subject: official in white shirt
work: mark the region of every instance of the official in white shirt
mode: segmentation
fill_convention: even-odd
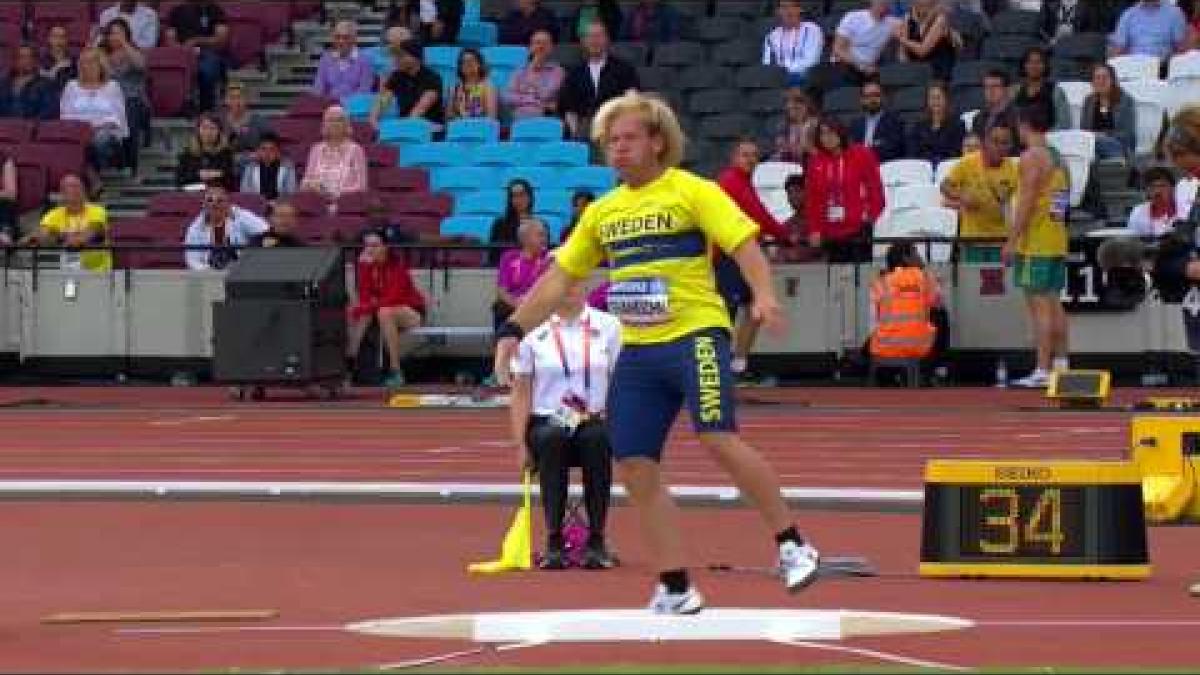
[[[587,569],[605,569],[613,566],[613,559],[607,549],[604,534],[612,483],[611,447],[604,417],[610,377],[620,350],[620,322],[615,316],[587,306],[584,285],[576,284],[549,320],[523,337],[513,361],[512,370],[514,376],[510,409],[511,431],[522,464],[532,463],[537,469],[543,503],[547,536],[546,552],[541,564],[544,569],[563,569],[565,565],[563,530],[571,465],[582,468],[584,504],[589,526],[589,537],[582,562]]]
[[[788,86],[799,86],[805,83],[808,70],[820,61],[824,47],[824,36],[821,27],[810,21],[803,21],[803,9],[799,0],[781,0],[778,9],[780,25],[771,30],[764,39],[763,58],[763,65],[775,65],[784,67],[789,73]]]

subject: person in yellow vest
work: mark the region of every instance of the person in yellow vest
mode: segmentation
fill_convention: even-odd
[[[1060,296],[1066,284],[1066,257],[1068,250],[1067,216],[1070,203],[1070,182],[1067,167],[1057,152],[1048,146],[1045,135],[1049,127],[1048,113],[1040,107],[1027,107],[1018,112],[1018,123],[1022,144],[1026,149],[1021,156],[1013,227],[1002,252],[1005,263],[1013,265],[1016,286],[1024,291],[1036,349],[1036,367],[1032,373],[1013,382],[1018,387],[1043,388],[1048,385],[1051,371],[1068,369],[1068,321]]]
[[[929,360],[937,356],[946,333],[935,324],[933,313],[942,305],[940,288],[937,281],[926,269],[913,243],[898,242],[891,245],[885,255],[886,269],[873,284],[870,290],[872,306],[873,329],[868,344],[868,352],[871,359],[916,359]]]
[[[960,261],[969,264],[1000,263],[1001,242],[1009,235],[1006,218],[1011,196],[1015,193],[1018,181],[1018,162],[1010,156],[1015,140],[1009,126],[997,125],[988,130],[981,149],[964,155],[954,166],[939,186],[948,206],[959,212],[959,236],[964,239],[995,240],[991,243],[980,242],[965,245],[960,252]]]
[[[62,205],[50,210],[42,218],[38,231],[25,240],[25,244],[70,247],[62,256],[64,268],[106,272],[112,270],[112,254],[106,250],[85,250],[81,252],[74,247],[103,246],[108,243],[109,237],[107,214],[103,206],[87,202],[83,182],[79,176],[69,173],[62,178],[59,189],[62,199]]]

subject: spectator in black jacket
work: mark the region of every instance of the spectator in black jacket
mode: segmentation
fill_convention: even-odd
[[[864,84],[861,91],[861,101],[864,115],[854,120],[850,129],[851,135],[855,141],[874,150],[880,164],[902,158],[906,148],[904,122],[898,114],[884,109],[884,95],[883,88],[877,77],[871,77]]]
[[[181,189],[191,186],[220,186],[229,192],[236,188],[234,165],[234,153],[226,135],[215,117],[206,113],[198,116],[193,137],[179,155],[176,170],[176,186]]]
[[[14,68],[8,77],[0,79],[0,117],[11,117],[29,119],[55,119],[58,115],[58,103],[54,84],[39,74],[36,52],[32,46],[24,45],[17,50]]]
[[[557,41],[559,36],[558,23],[556,18],[552,11],[540,5],[540,0],[516,0],[516,7],[507,15],[502,20],[499,27],[499,41],[502,44],[527,46],[530,38],[538,29],[548,31]]]
[[[464,11],[464,0],[438,0],[430,5],[418,0],[391,0],[384,21],[384,29],[399,26],[407,28],[420,37],[422,42],[438,44],[453,44],[457,42],[462,23]]]
[[[295,234],[298,221],[298,209],[288,201],[279,201],[274,204],[268,221],[271,226],[265,232],[252,238],[251,245],[261,247],[277,247],[286,248],[306,246],[306,242]]]
[[[622,95],[631,89],[640,89],[640,84],[636,69],[629,63],[609,53],[609,36],[603,23],[593,22],[589,27],[582,44],[585,58],[584,62],[569,69],[560,94],[559,110],[564,114],[569,134],[574,138],[587,138],[591,118],[600,106],[612,98]]]
[[[927,88],[927,104],[925,115],[909,129],[906,157],[914,159],[923,159],[936,165],[944,160],[960,156],[963,140],[966,134],[966,128],[960,116],[956,115],[950,103],[948,92],[944,84],[934,82]]]

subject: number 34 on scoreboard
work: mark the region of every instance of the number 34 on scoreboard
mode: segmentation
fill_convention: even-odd
[[[929,577],[975,577],[1111,579],[1142,579],[1150,575],[1140,477],[1135,465],[1123,462],[987,461],[933,461],[927,465],[920,574]]]

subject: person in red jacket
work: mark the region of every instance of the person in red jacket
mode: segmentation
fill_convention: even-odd
[[[871,229],[884,207],[884,195],[878,160],[872,150],[860,144],[852,143],[845,127],[835,118],[823,117],[817,127],[817,141],[815,150],[809,157],[806,168],[806,216],[810,246],[823,248],[831,263],[856,263],[869,261],[871,257]]]
[[[349,324],[347,347],[347,359],[352,371],[364,336],[373,321],[377,319],[388,354],[390,371],[385,384],[390,390],[403,386],[404,380],[400,366],[403,334],[422,325],[426,311],[425,298],[415,285],[408,267],[402,257],[389,251],[382,233],[372,230],[363,235],[363,248],[356,264],[356,302],[348,308]]]
[[[744,213],[758,225],[760,238],[769,238],[779,245],[791,245],[791,239],[788,231],[763,205],[753,185],[752,175],[760,160],[758,142],[749,138],[738,139],[731,149],[729,165],[718,174],[717,183]],[[737,322],[737,313],[739,306],[749,310],[753,300],[750,288],[733,259],[716,249],[714,256],[718,289],[736,326],[731,367],[735,376],[746,372],[749,354],[761,325],[745,311],[742,322]]]

